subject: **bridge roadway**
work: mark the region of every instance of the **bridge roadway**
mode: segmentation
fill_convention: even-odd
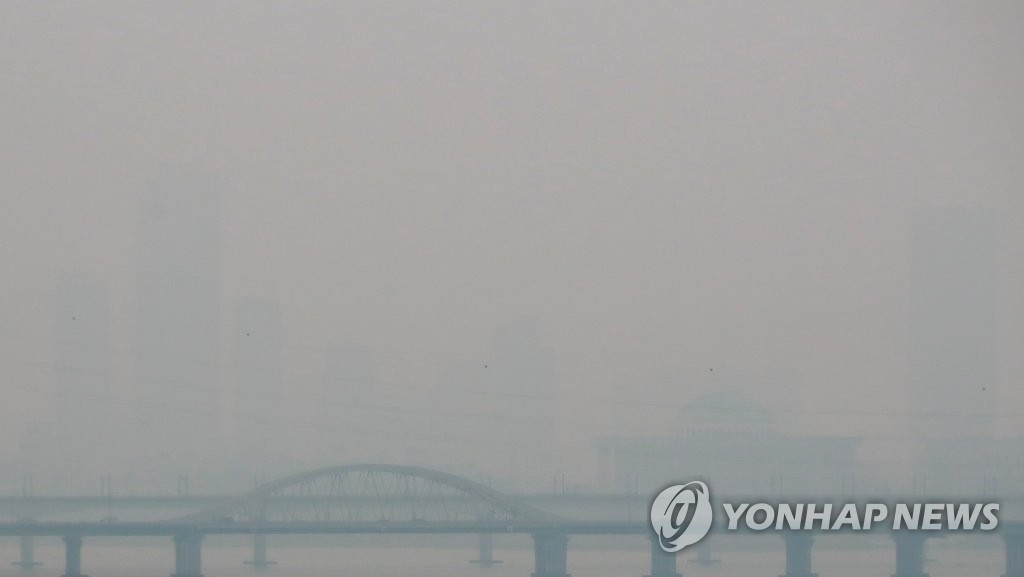
[[[0,497],[0,518],[39,520],[43,519],[66,520],[68,515],[95,512],[97,521],[122,512],[195,512],[231,502],[236,497],[220,495],[152,495],[96,496],[44,495],[27,497],[19,496]],[[638,521],[646,518],[651,496],[618,494],[507,494],[509,498],[532,508],[565,517],[606,521]],[[354,495],[289,495],[269,495],[262,500],[270,506],[325,505],[342,503],[358,505],[360,501],[374,503],[384,500],[390,505],[398,506],[410,502],[453,501],[452,497],[417,495],[358,496]],[[810,499],[825,502],[842,503],[847,501],[884,503],[945,502],[980,502],[994,499],[1001,504],[1000,519],[1024,522],[1024,496],[988,497],[960,497],[884,495],[873,498],[857,497]],[[715,502],[745,503],[776,502],[780,497],[760,495],[714,497]],[[807,502],[808,497],[801,497],[795,502]]]
[[[681,577],[676,568],[676,555],[663,552],[646,523],[581,521],[534,522],[367,522],[208,522],[204,523],[160,522],[104,522],[100,523],[24,522],[0,523],[0,536],[18,536],[23,539],[42,536],[62,537],[65,544],[65,577],[83,577],[81,563],[84,538],[103,537],[172,537],[175,549],[175,571],[170,577],[201,577],[201,543],[207,535],[226,535],[397,534],[468,534],[525,533],[533,536],[536,567],[531,577],[569,577],[567,559],[569,537],[576,535],[650,535],[650,572],[644,577]],[[889,532],[896,548],[896,567],[893,577],[928,577],[923,573],[925,540],[939,535],[934,532]],[[760,533],[779,535],[784,539],[786,572],[780,577],[817,577],[811,570],[812,549],[815,532],[766,530]],[[1007,523],[999,528],[1006,547],[1006,571],[1002,577],[1024,577],[1024,523]],[[267,566],[265,550],[254,557]],[[492,559],[490,551],[481,550],[481,559]]]
[[[173,536],[192,533],[211,535],[289,534],[294,535],[329,534],[408,534],[557,533],[567,535],[642,535],[649,531],[647,524],[636,522],[565,521],[553,522],[429,522],[407,521],[350,522],[308,521],[284,522],[215,522],[207,523],[153,522],[44,522],[22,521],[9,523],[0,523],[0,536],[36,536],[127,537]]]

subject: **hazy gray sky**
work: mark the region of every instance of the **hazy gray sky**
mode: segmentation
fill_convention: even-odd
[[[328,348],[342,342],[373,351],[373,379],[405,388],[381,388],[377,404],[428,414],[397,436],[366,442],[365,453],[397,458],[439,405],[464,406],[437,381],[447,365],[494,363],[493,331],[529,318],[554,357],[554,426],[569,460],[585,464],[594,435],[663,434],[677,430],[676,411],[636,403],[662,400],[676,407],[720,387],[739,387],[770,408],[800,410],[781,420],[786,430],[834,434],[903,435],[890,417],[823,414],[818,411],[915,412],[907,397],[910,240],[915,215],[937,206],[979,212],[993,223],[997,352],[991,411],[1011,414],[1024,400],[1024,199],[1023,8],[1017,3],[593,3],[352,3],[330,2],[54,3],[8,2],[0,27],[0,265],[0,339],[4,400],[0,405],[0,459],[17,454],[29,430],[55,418],[53,336],[57,285],[69,274],[84,275],[107,289],[112,381],[117,397],[133,404],[139,216],[148,183],[182,167],[215,175],[220,196],[222,355],[230,359],[233,303],[251,297],[274,301],[281,312],[287,393],[307,400],[319,389]],[[283,400],[281,430],[304,419],[302,410]],[[1024,418],[1002,418],[999,433],[1024,434]],[[333,455],[309,447],[295,451],[308,463]],[[454,435],[470,438],[482,423],[469,418]],[[941,419],[916,419],[924,427],[942,427]]]

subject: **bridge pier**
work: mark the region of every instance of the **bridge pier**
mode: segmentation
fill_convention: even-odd
[[[924,545],[928,536],[919,532],[904,532],[895,532],[891,534],[896,546],[896,572],[892,577],[929,577],[923,572],[924,562]]]
[[[175,554],[175,571],[170,577],[202,577],[201,564],[201,543],[203,538],[202,534],[196,532],[180,533],[174,536]]]
[[[697,558],[689,561],[702,566],[710,566],[721,562],[721,560],[713,558],[712,553],[712,548],[711,543],[714,541],[707,539],[700,543],[700,544],[697,548]]]
[[[1017,531],[1007,531],[1004,535],[1006,558],[1006,572],[1003,577],[1024,577],[1024,533]]]
[[[85,577],[81,571],[81,555],[83,539],[80,535],[67,535],[63,537],[65,545],[65,572],[63,577]]]
[[[246,565],[250,565],[256,570],[265,569],[277,563],[267,559],[267,535],[262,533],[255,533],[253,536],[253,552],[252,559],[243,563]]]
[[[481,533],[479,536],[479,558],[469,561],[482,567],[490,567],[503,562],[500,560],[495,560],[493,556],[493,534],[489,533]]]
[[[20,538],[20,556],[19,560],[10,564],[20,567],[24,571],[30,571],[35,567],[43,564],[34,560],[34,536],[30,535],[22,535]]]
[[[676,561],[677,557],[676,553],[669,553],[663,550],[660,544],[658,537],[654,535],[650,535],[649,540],[651,554],[650,573],[644,577],[682,577],[677,571]]]
[[[807,533],[790,531],[783,534],[786,551],[786,573],[780,577],[817,577],[817,574],[812,572],[812,558],[813,536]]]
[[[569,577],[567,570],[567,551],[568,537],[561,533],[545,533],[533,533],[535,549],[535,569],[531,577]]]

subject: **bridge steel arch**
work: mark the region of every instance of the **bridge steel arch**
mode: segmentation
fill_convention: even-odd
[[[515,523],[559,521],[563,518],[526,504],[484,485],[456,475],[423,467],[386,464],[350,464],[319,469],[291,475],[259,486],[227,502],[175,520],[179,522],[363,522],[474,522],[483,520]]]

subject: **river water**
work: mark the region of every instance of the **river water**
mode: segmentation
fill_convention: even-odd
[[[209,537],[203,547],[203,571],[206,577],[440,577],[529,577],[533,569],[533,553],[529,537],[501,535],[495,538],[495,557],[503,562],[487,569],[468,562],[478,556],[476,537],[459,536],[406,539],[397,535],[375,539],[364,537],[269,537],[268,557],[278,564],[262,572],[242,564],[252,553],[247,540],[235,537]],[[95,539],[87,539],[83,552],[83,572],[91,577],[166,577],[173,572],[173,549],[169,539]],[[697,564],[694,552],[688,550],[679,557],[678,570],[687,577],[776,577],[784,573],[784,551],[781,540],[768,535],[748,539],[736,538],[726,543],[721,538],[710,546],[719,562],[708,566]],[[814,546],[813,569],[823,577],[890,577],[894,572],[895,550],[885,536],[838,536],[819,539]],[[641,577],[649,572],[649,550],[645,540],[638,537],[574,537],[569,544],[569,572],[575,577]],[[996,535],[970,540],[955,538],[929,541],[925,571],[932,577],[1000,577],[1005,571],[1005,555],[1001,539]],[[44,564],[31,572],[31,577],[58,577],[63,574],[63,543],[57,538],[37,538],[35,550],[36,560]],[[20,569],[7,564],[18,559],[18,539],[0,540],[0,575],[24,577]]]

